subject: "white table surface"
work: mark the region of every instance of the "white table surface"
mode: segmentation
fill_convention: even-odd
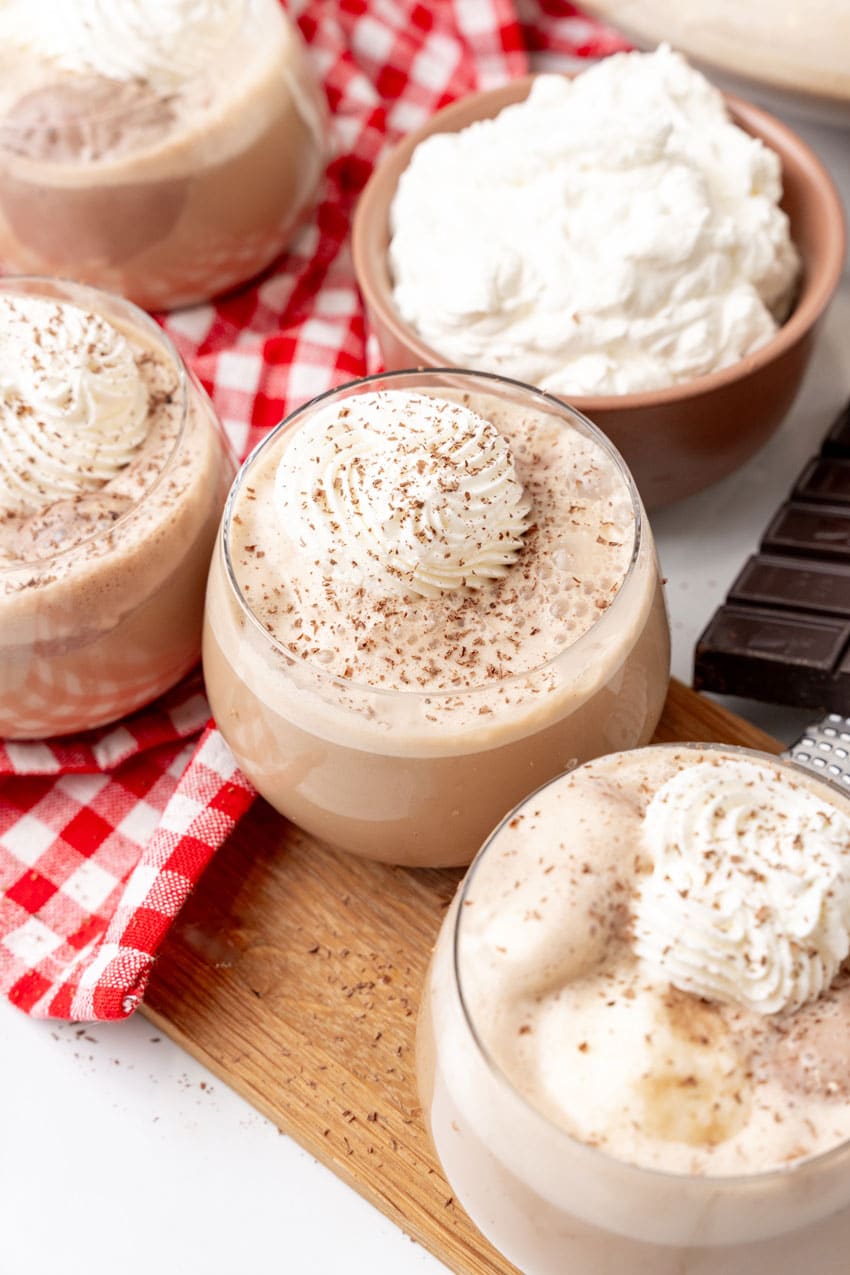
[[[433,1275],[446,1269],[139,1016],[121,1024],[88,1026],[35,1022],[3,1003],[0,1007],[0,1275],[151,1275],[251,1275],[258,1271],[274,1275]],[[673,672],[688,682],[695,640],[806,458],[813,454],[829,422],[850,394],[850,279],[846,274],[796,407],[768,446],[737,475],[652,519],[666,577],[673,632]],[[827,161],[850,207],[850,135],[794,122]],[[789,742],[797,736],[810,715],[735,701],[736,710]]]

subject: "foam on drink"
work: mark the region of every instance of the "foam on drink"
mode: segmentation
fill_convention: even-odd
[[[513,1085],[548,1117],[575,1137],[618,1158],[658,1170],[708,1175],[764,1173],[822,1152],[850,1137],[850,1084],[835,1080],[848,1029],[832,1034],[827,1023],[850,1022],[850,979],[841,971],[850,932],[850,803],[815,778],[768,761],[710,750],[659,748],[593,761],[543,790],[501,829],[466,892],[459,934],[461,984],[476,1030]]]
[[[850,1090],[845,1069],[850,1036],[850,978],[846,970],[850,802],[847,795],[782,759],[709,745],[666,745],[600,757],[544,786],[508,815],[475,861],[440,930],[420,1007],[416,1060],[423,1111],[450,1187],[479,1227],[520,1269],[551,1275],[573,1268],[589,1275],[726,1275],[831,1275],[850,1238]]]
[[[85,289],[36,281],[10,282],[0,292],[0,418],[0,736],[35,737],[87,729],[132,711],[175,683],[198,659],[204,579],[231,468],[209,403],[152,322],[124,302]]]
[[[221,546],[211,571],[204,654],[207,682],[218,722],[245,769],[272,803],[324,839],[381,858],[430,863],[465,862],[504,810],[538,781],[613,742],[645,742],[660,711],[667,680],[668,639],[652,544],[632,488],[609,446],[561,404],[538,397],[529,388],[462,373],[412,373],[389,379],[387,389],[351,387],[303,409],[250,457],[231,497]]]

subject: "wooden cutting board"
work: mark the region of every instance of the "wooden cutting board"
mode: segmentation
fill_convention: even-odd
[[[214,860],[169,935],[153,972],[142,1013],[456,1272],[509,1274],[515,1270],[481,1237],[455,1202],[433,1155],[421,1119],[415,1087],[414,1037],[419,991],[441,919],[462,874],[460,870],[409,870],[360,860],[324,848],[258,801]],[[779,752],[778,742],[674,681],[655,739],[721,741]]]

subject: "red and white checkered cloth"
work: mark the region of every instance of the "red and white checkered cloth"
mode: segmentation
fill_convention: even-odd
[[[138,1007],[159,943],[215,850],[255,796],[209,718],[199,673],[150,707],[111,727],[71,740],[0,744],[0,991],[28,1014],[84,1020],[122,1018]],[[350,258],[348,232],[354,204],[384,146],[463,93],[527,72],[529,51],[551,50],[560,55],[600,56],[626,46],[616,36],[557,0],[522,0],[520,11],[509,0],[293,0],[288,7],[305,37],[331,106],[336,146],[318,212],[292,248],[259,282],[224,300],[166,316],[164,327],[205,384],[239,454],[244,456],[266,429],[309,398],[367,372],[367,332]]]

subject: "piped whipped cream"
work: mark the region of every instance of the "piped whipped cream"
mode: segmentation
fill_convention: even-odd
[[[148,393],[127,338],[105,319],[69,303],[25,296],[0,298],[0,513],[31,514],[64,498],[98,490],[128,465],[146,439],[148,424]]]
[[[643,831],[654,868],[640,888],[635,915],[635,946],[639,955],[659,968],[675,987],[710,1000],[737,1005],[765,1014],[795,1009],[818,998],[830,985],[850,950],[850,819],[777,769],[743,758],[704,762],[681,771],[662,786],[647,809]]]
[[[161,91],[176,87],[206,70],[239,30],[245,0],[157,0],[153,4],[140,0],[6,0],[0,7],[0,38],[7,49],[11,47],[49,59],[60,69],[77,74],[95,74],[122,81],[145,80]]]
[[[429,597],[506,575],[519,555],[529,520],[530,504],[518,479],[508,443],[490,421],[458,403],[399,391],[384,391],[358,397],[320,411],[295,436],[277,470],[274,500],[284,532],[320,563],[326,574],[389,596],[411,594]]]
[[[575,78],[539,75],[527,100],[457,133],[432,135],[417,147],[400,182],[391,212],[390,262],[398,311],[448,363],[497,371],[563,394],[630,393],[687,381],[734,363],[766,342],[789,311],[800,266],[785,214],[778,206],[782,191],[779,157],[730,121],[721,95],[679,55],[662,45],[654,54],[617,54]]]

